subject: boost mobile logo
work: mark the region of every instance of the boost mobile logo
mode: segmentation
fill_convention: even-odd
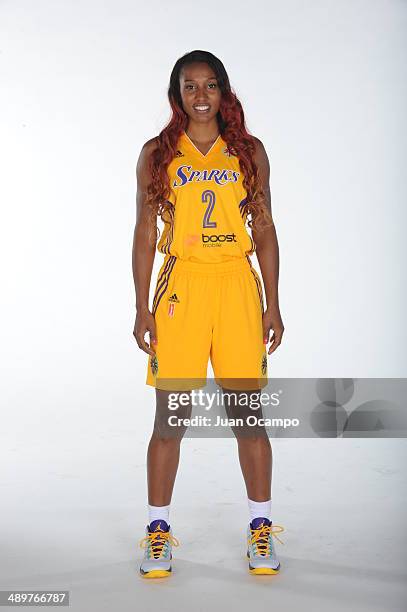
[[[208,235],[202,234],[202,241],[203,245],[205,245],[209,243],[218,243],[229,242],[237,242],[236,238],[236,234],[232,234]]]

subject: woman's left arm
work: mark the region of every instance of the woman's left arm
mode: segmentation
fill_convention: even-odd
[[[279,248],[274,221],[271,226],[261,231],[252,230],[252,236],[256,246],[256,253],[262,275],[265,293],[267,307],[263,315],[263,339],[265,343],[271,342],[268,352],[270,355],[281,344],[284,328],[279,307],[278,289],[279,273]],[[272,219],[270,184],[270,167],[268,157],[262,142],[255,137],[256,144],[255,159],[259,172],[262,187],[264,191],[266,205]],[[270,331],[273,330],[273,335],[270,339]]]

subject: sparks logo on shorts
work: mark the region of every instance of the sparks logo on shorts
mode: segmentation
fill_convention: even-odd
[[[158,371],[158,360],[156,355],[152,356],[151,355],[150,363],[151,369],[153,376],[157,376],[156,375]]]
[[[261,367],[262,375],[265,376],[267,372],[267,357],[265,353],[262,358],[261,365]]]
[[[208,235],[202,234],[202,242],[203,246],[221,246],[221,243],[228,242],[237,242],[236,238],[236,234],[224,234],[214,235],[216,234]]]

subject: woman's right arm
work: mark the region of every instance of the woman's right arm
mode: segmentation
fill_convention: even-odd
[[[150,229],[148,223],[149,209],[145,203],[147,188],[151,181],[151,175],[149,167],[149,161],[151,153],[156,148],[156,139],[151,139],[144,144],[139,157],[136,170],[137,185],[136,202],[137,211],[133,242],[132,259],[132,266],[136,297],[136,317],[133,334],[140,349],[153,356],[155,352],[155,343],[157,342],[155,320],[149,309],[149,292],[156,247],[155,243],[151,245],[148,238]],[[150,335],[150,345],[145,341],[144,336],[147,331]],[[153,236],[155,231],[156,225],[153,229]]]

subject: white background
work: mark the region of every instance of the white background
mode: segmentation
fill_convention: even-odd
[[[403,275],[405,212],[406,2],[389,0],[212,2],[50,1],[0,2],[0,126],[2,423],[2,588],[70,588],[74,610],[110,609],[119,601],[121,610],[133,609],[135,601],[154,608],[150,590],[160,588],[160,607],[186,610],[190,589],[195,589],[195,609],[204,609],[196,594],[208,588],[212,607],[260,605],[273,601],[296,608],[342,610],[350,602],[359,609],[401,609],[402,595],[404,473],[399,471],[406,454],[403,440],[283,440],[274,442],[273,520],[288,530],[281,555],[284,571],[273,584],[252,582],[243,559],[247,509],[234,440],[185,440],[171,513],[174,532],[182,543],[170,586],[147,586],[136,575],[146,517],[145,455],[154,413],[154,389],[145,385],[147,358],[132,338],[135,299],[131,269],[131,250],[135,216],[135,166],[142,144],[161,130],[170,116],[166,95],[170,72],[178,57],[194,49],[210,50],[222,60],[245,111],[248,129],[263,141],[270,159],[273,212],[280,245],[280,304],[286,330],[283,344],[268,362],[271,377],[404,377],[406,373],[405,326],[406,294]],[[156,254],[154,279],[163,258]]]

